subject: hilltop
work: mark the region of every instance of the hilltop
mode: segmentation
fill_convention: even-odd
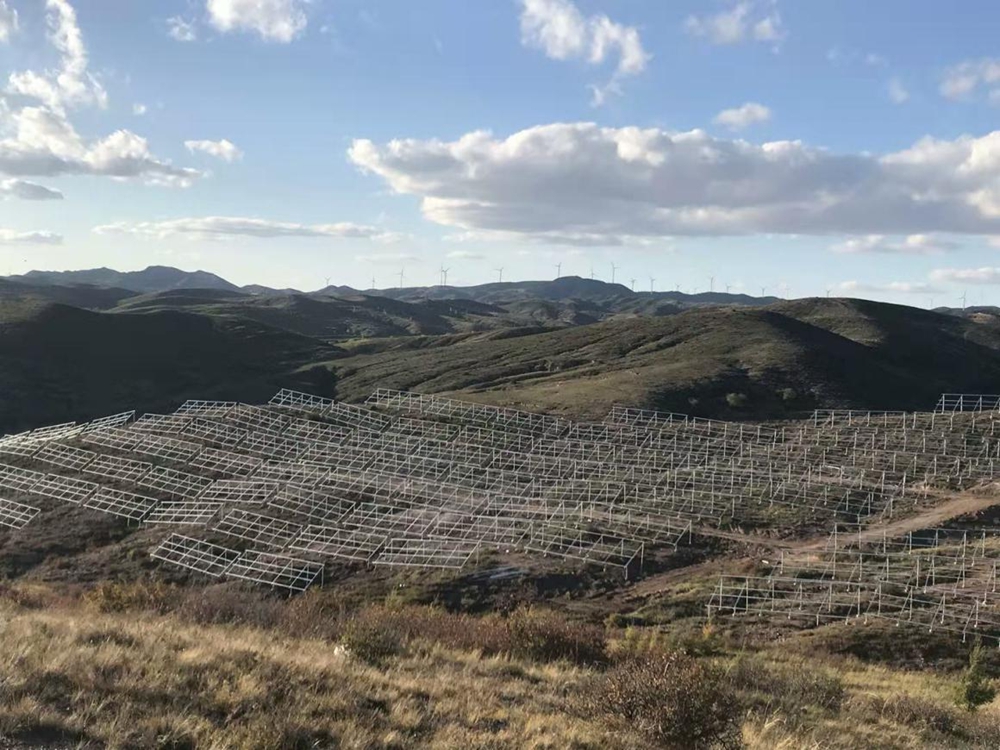
[[[378,387],[470,394],[483,401],[591,417],[600,416],[616,403],[715,416],[772,416],[819,407],[926,408],[943,391],[991,392],[1000,378],[1000,326],[890,304],[844,299],[806,299],[757,308],[711,308],[686,311],[670,317],[623,319],[554,331],[509,331],[471,337],[373,342],[352,347],[354,355],[331,363],[338,375],[340,396],[357,399]],[[726,402],[731,392],[747,397],[737,409]]]
[[[157,410],[204,394],[235,399],[257,396],[278,386],[314,381],[344,400],[361,400],[378,387],[458,394],[478,400],[585,417],[603,416],[614,403],[739,419],[782,417],[826,407],[924,409],[943,391],[994,392],[1000,379],[1000,319],[986,314],[959,316],[882,303],[845,299],[805,299],[760,306],[706,306],[660,315],[616,315],[606,319],[586,301],[556,302],[538,300],[500,305],[467,299],[406,301],[371,295],[287,294],[251,295],[239,290],[182,289],[141,295],[95,287],[0,287],[0,430],[98,415],[126,408]],[[63,297],[105,307],[92,310],[52,301]]]

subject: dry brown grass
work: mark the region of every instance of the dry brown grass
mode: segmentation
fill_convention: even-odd
[[[627,737],[615,737],[592,722],[568,715],[570,700],[589,674],[567,663],[539,665],[415,643],[379,668],[349,657],[330,642],[315,639],[277,638],[267,631],[239,626],[197,626],[180,623],[173,617],[96,612],[92,609],[28,610],[5,603],[0,613],[0,735],[26,735],[55,728],[65,736],[93,740],[118,748],[133,747],[262,749],[329,747],[362,748],[461,747],[592,748],[638,746]]]
[[[680,640],[653,636],[653,629],[637,629],[605,649],[606,636],[590,626],[570,624],[553,612],[522,610],[509,617],[460,615],[433,608],[393,604],[347,607],[334,593],[320,592],[286,601],[226,588],[195,592],[168,587],[100,588],[80,598],[43,588],[0,587],[0,736],[54,737],[116,748],[228,749],[367,748],[641,748],[661,745],[640,734],[643,724],[588,702],[602,687],[626,687],[622,705],[635,707],[638,696],[644,717],[683,716],[686,709],[669,674],[654,693],[635,691],[650,682],[628,667],[676,653]],[[744,744],[751,750],[791,750],[795,748],[1000,748],[1000,702],[970,715],[953,704],[958,674],[900,670],[845,657],[780,648],[740,654],[707,630],[684,640],[689,653],[676,663],[697,683],[681,697],[713,691],[708,678],[732,693]]]

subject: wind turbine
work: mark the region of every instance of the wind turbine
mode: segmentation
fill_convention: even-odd
[[[636,279],[635,278],[631,278],[630,281],[631,291],[635,292],[634,291],[635,283],[636,283]]]
[[[590,268],[590,279],[593,280],[594,278],[594,272],[593,265],[591,265]]]
[[[447,286],[447,275],[450,269],[446,268],[442,264],[439,271],[440,275],[440,286]]]
[[[715,277],[714,275],[709,277],[710,285],[709,292],[712,293],[714,292],[714,285]]]
[[[766,294],[766,286],[762,286],[761,289],[761,297],[763,298]]]
[[[619,267],[614,264],[616,263],[612,262],[611,265],[611,283],[613,284],[615,283],[616,273]]]
[[[399,276],[399,288],[402,289],[403,287],[403,282],[405,277],[404,275],[405,267],[400,269]]]
[[[650,284],[650,293],[654,293],[654,286],[655,280],[654,276],[649,278]]]
[[[556,279],[561,278],[561,271],[562,263],[560,262],[556,264],[557,274]]]
[[[728,283],[726,284],[725,285],[725,291],[727,295],[730,293],[731,287],[732,285]]]
[[[502,267],[498,267],[500,268],[493,269],[498,272],[498,283],[502,283],[503,273],[504,268]]]
[[[963,291],[963,295],[959,298],[961,300],[962,304],[962,310],[965,311],[967,303],[967,291]]]
[[[331,277],[325,277],[325,288],[330,286]]]
[[[825,291],[826,295],[826,298],[830,298],[832,292],[832,288],[830,287],[826,287]]]
[[[373,275],[371,279],[371,290],[375,291],[376,287],[376,277]]]

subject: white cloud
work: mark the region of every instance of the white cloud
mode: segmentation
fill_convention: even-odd
[[[121,178],[140,178],[149,183],[185,186],[201,175],[197,170],[176,167],[151,155],[146,139],[126,130],[119,130],[102,139],[88,143],[83,140],[64,116],[45,107],[26,107],[15,112],[6,112],[0,107],[0,121],[13,131],[13,136],[0,140],[0,173],[18,177],[75,174],[100,175]]]
[[[895,104],[902,104],[909,100],[910,96],[909,92],[898,78],[894,77],[888,82],[887,89],[889,99]]]
[[[7,43],[10,39],[19,29],[19,23],[17,11],[9,6],[6,0],[0,0],[0,43]]]
[[[843,293],[886,293],[909,294],[932,294],[941,293],[940,289],[924,282],[904,282],[896,281],[883,284],[874,284],[852,280],[838,283],[833,289]]]
[[[599,127],[592,123],[560,123],[529,128],[501,140],[484,131],[471,132],[454,141],[405,139],[381,144],[355,139],[347,154],[361,170],[378,175],[396,192],[420,197],[424,215],[436,223],[465,230],[515,233],[522,238],[552,236],[573,237],[604,244],[618,244],[630,237],[662,237],[671,235],[808,234],[852,234],[912,235],[933,233],[1000,234],[1000,130],[980,137],[962,136],[950,141],[926,138],[903,151],[880,156],[867,153],[837,154],[792,140],[758,144],[712,137],[703,131],[673,132],[657,129]]]
[[[955,283],[967,283],[985,285],[993,285],[1000,284],[1000,268],[994,267],[983,267],[970,269],[944,268],[931,271],[930,276],[933,281]]]
[[[242,159],[243,153],[240,149],[231,142],[225,139],[217,141],[205,140],[189,140],[184,142],[185,147],[192,153],[201,152],[230,163]]]
[[[70,107],[88,105],[106,107],[107,99],[103,86],[88,72],[88,56],[73,8],[66,0],[46,0],[47,38],[59,54],[60,68],[39,73],[31,70],[10,74],[6,91],[17,96],[0,99],[0,174],[14,177],[51,176],[69,174],[109,176],[115,178],[139,178],[150,184],[188,185],[201,174],[197,170],[176,167],[152,154],[145,139],[127,130],[118,130],[99,140],[85,141],[69,121],[67,111]],[[37,99],[37,104],[23,106],[24,99]]]
[[[1000,92],[1000,58],[983,58],[978,60],[968,60],[951,67],[945,71],[939,90],[942,96],[954,100],[959,100],[968,98],[982,88],[990,89],[988,96],[992,98]]]
[[[146,114],[148,110],[147,105],[140,103],[134,103],[132,109],[132,113],[136,116],[142,116]]]
[[[197,31],[194,23],[179,16],[175,16],[167,19],[167,32],[170,37],[179,42],[194,42],[197,38]]]
[[[787,36],[775,3],[766,1],[754,2],[748,1],[738,2],[729,9],[713,15],[699,16],[691,15],[685,20],[684,28],[691,35],[706,38],[716,45],[726,45],[737,44],[747,39],[779,45]]]
[[[719,112],[713,120],[714,123],[735,130],[743,129],[753,124],[766,122],[771,119],[771,110],[764,105],[754,102],[748,102],[736,108],[727,109]]]
[[[0,180],[0,198],[16,198],[24,200],[61,200],[63,196],[62,192],[39,184],[18,179]]]
[[[951,251],[959,248],[959,244],[945,239],[925,234],[913,234],[905,237],[900,240],[896,240],[876,234],[851,238],[841,243],[835,244],[830,248],[835,252],[849,254],[896,254],[933,255]]]
[[[210,23],[218,30],[224,32],[256,32],[264,41],[288,43],[292,41],[303,32],[307,25],[307,18],[304,10],[305,0],[207,0],[206,7]]]
[[[597,106],[603,104],[609,95],[621,93],[619,81],[624,76],[635,75],[644,71],[651,56],[643,48],[638,28],[620,24],[603,15],[584,16],[571,0],[520,0],[522,8],[520,19],[521,40],[523,45],[541,50],[550,58],[558,60],[581,60],[595,66],[617,57],[614,75],[606,85],[590,87],[593,94],[592,103]]]
[[[477,252],[465,250],[455,250],[448,253],[446,257],[450,259],[463,260],[484,260],[486,256]]]
[[[0,244],[37,244],[52,245],[61,244],[63,240],[62,235],[47,231],[37,231],[21,232],[14,230],[0,228]]]
[[[388,233],[376,227],[345,222],[329,224],[309,225],[287,222],[279,222],[255,218],[210,216],[199,218],[184,218],[154,222],[121,222],[94,227],[93,232],[102,235],[129,235],[146,238],[159,239],[180,236],[186,236],[199,239],[235,237],[272,238],[302,237],[306,238],[381,239]]]
[[[88,54],[76,18],[76,12],[67,0],[46,0],[46,19],[49,40],[59,53],[61,65],[59,69],[38,73],[31,70],[10,74],[7,87],[9,92],[38,100],[55,111],[62,111],[68,106],[97,105],[103,108],[107,105],[107,95],[102,85],[88,71]]]
[[[358,255],[354,259],[361,262],[369,262],[378,264],[420,262],[420,258],[411,254],[399,253],[374,253],[376,254]]]

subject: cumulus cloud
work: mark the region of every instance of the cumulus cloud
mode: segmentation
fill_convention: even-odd
[[[778,44],[786,38],[787,34],[784,28],[775,2],[752,2],[748,1],[738,2],[729,9],[716,14],[701,16],[691,15],[685,20],[684,28],[690,35],[706,38],[714,44],[721,45],[732,45],[751,39],[755,41]]]
[[[637,27],[621,25],[603,14],[585,17],[571,0],[521,0],[520,28],[522,45],[542,50],[549,58],[559,60],[581,60],[595,66],[616,59],[614,76],[607,84],[590,86],[593,94],[592,103],[598,106],[605,102],[609,94],[621,94],[620,78],[644,72],[650,56],[643,47]]]
[[[771,110],[764,105],[754,102],[748,102],[736,108],[727,109],[719,112],[713,120],[715,124],[721,125],[732,130],[740,130],[755,124],[769,121],[771,117]]]
[[[75,10],[67,0],[45,0],[48,39],[60,54],[60,65],[58,69],[39,73],[31,70],[13,73],[9,76],[7,88],[9,92],[37,100],[55,111],[62,111],[68,106],[97,105],[104,108],[107,104],[107,95],[102,85],[88,71],[89,58],[77,21]]]
[[[148,110],[147,105],[140,103],[134,103],[132,109],[132,113],[137,116],[142,116],[146,114]]]
[[[15,176],[99,175],[120,178],[140,178],[150,183],[185,186],[201,175],[197,170],[173,166],[151,154],[146,139],[126,130],[119,130],[100,140],[86,143],[64,116],[45,107],[26,107],[14,112],[0,111],[0,122],[5,122],[13,131],[13,136],[0,140],[0,174]]]
[[[928,255],[939,254],[958,249],[959,243],[925,234],[915,234],[907,236],[898,241],[878,234],[861,237],[851,238],[841,243],[835,244],[830,248],[835,252],[853,254],[905,254]]]
[[[110,235],[116,234],[158,239],[180,236],[204,239],[209,238],[243,237],[260,238],[278,238],[301,237],[305,238],[380,239],[387,233],[376,227],[345,222],[329,224],[308,225],[288,222],[279,222],[255,218],[210,216],[198,218],[185,218],[153,222],[122,222],[98,226],[92,230],[95,234]]]
[[[190,140],[183,142],[189,152],[201,152],[230,163],[242,159],[243,153],[240,149],[231,142],[225,139],[217,141],[205,140]]]
[[[218,30],[224,32],[254,32],[266,41],[273,42],[289,43],[302,33],[307,25],[307,18],[304,10],[305,0],[207,0],[206,7],[210,23]]]
[[[63,240],[62,236],[56,233],[45,231],[34,231],[22,232],[14,230],[0,228],[0,244],[33,244],[52,245],[61,244]]]
[[[934,269],[930,274],[931,280],[942,282],[988,285],[1000,284],[1000,267],[981,267],[968,269],[950,268]]]
[[[348,158],[363,171],[379,176],[396,192],[420,197],[424,216],[437,223],[466,230],[509,232],[525,237],[552,235],[584,238],[609,245],[630,238],[678,235],[801,234],[869,234],[902,235],[941,233],[1000,234],[1000,130],[980,137],[962,136],[953,140],[924,139],[905,150],[880,156],[866,153],[837,154],[792,140],[759,144],[713,137],[702,131],[674,132],[653,128],[609,128],[590,123],[560,123],[533,127],[501,139],[479,130],[452,141],[405,139],[379,144],[363,139],[353,141]]]
[[[967,99],[982,89],[987,89],[991,99],[1000,95],[1000,58],[983,58],[978,60],[968,60],[948,68],[945,72],[939,88],[941,95],[952,100]]]
[[[186,186],[201,175],[197,170],[176,167],[152,154],[145,139],[127,130],[119,130],[103,138],[87,141],[79,135],[68,118],[68,108],[87,105],[104,107],[108,101],[103,87],[88,71],[88,56],[73,8],[66,0],[46,0],[47,39],[59,54],[60,66],[57,70],[38,72],[32,70],[10,74],[6,91],[17,96],[0,99],[0,174],[20,178],[32,176],[45,177],[70,174],[106,176],[119,179],[138,178],[148,183]]]
[[[0,0],[0,43],[7,43],[10,39],[19,29],[19,23],[17,11],[11,7],[5,0]]]
[[[167,19],[166,23],[167,27],[167,34],[173,39],[180,42],[194,42],[197,38],[197,31],[194,23],[185,19],[180,16],[175,16]]]
[[[18,179],[0,180],[0,198],[16,198],[24,200],[60,200],[64,197],[61,191],[49,188],[39,184]]]
[[[883,284],[874,284],[852,280],[839,283],[834,288],[839,292],[847,294],[858,293],[880,293],[915,294],[932,294],[941,293],[940,289],[924,282],[904,282],[896,281]]]
[[[909,100],[910,96],[908,91],[899,79],[894,77],[888,82],[887,91],[890,101],[896,104],[902,104]]]

